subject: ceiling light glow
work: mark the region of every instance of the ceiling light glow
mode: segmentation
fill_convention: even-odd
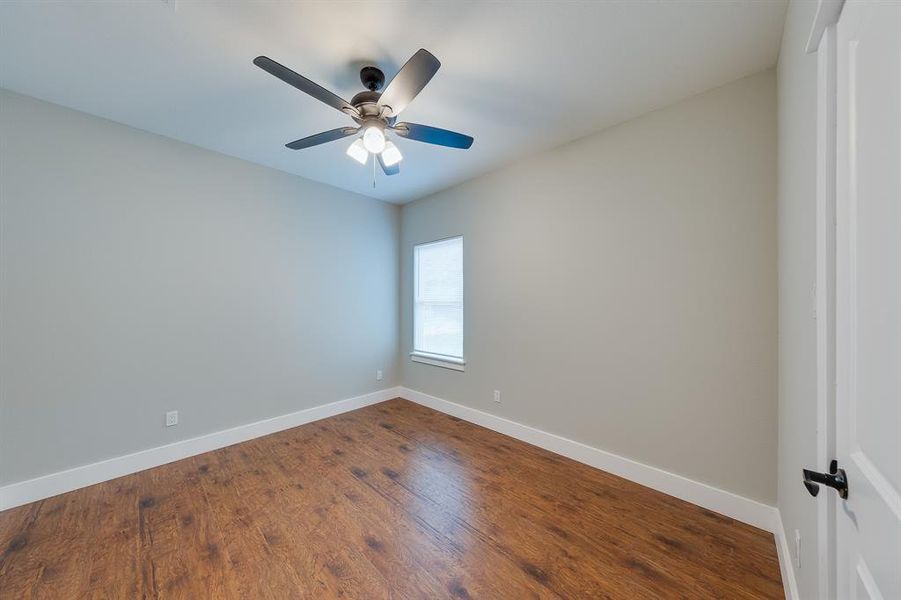
[[[364,148],[371,153],[379,154],[385,149],[386,141],[384,133],[380,128],[373,126],[369,126],[364,131],[362,139]]]
[[[386,141],[384,149],[381,155],[382,161],[384,165],[390,167],[400,162],[403,157],[398,147],[392,141]]]
[[[349,146],[346,152],[348,156],[349,156],[361,164],[365,165],[368,161],[369,153],[364,146],[364,142],[363,139],[357,139]]]

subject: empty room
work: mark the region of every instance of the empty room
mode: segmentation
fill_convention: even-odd
[[[0,5],[0,599],[527,599],[901,599],[901,0],[295,1],[229,0],[1,0]]]

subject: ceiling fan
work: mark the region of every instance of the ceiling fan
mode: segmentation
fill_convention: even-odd
[[[373,66],[363,67],[360,72],[361,82],[368,89],[357,94],[348,102],[321,86],[265,56],[255,57],[253,64],[298,89],[348,115],[357,123],[356,127],[341,127],[296,140],[285,145],[290,149],[297,150],[337,140],[362,132],[361,136],[350,145],[346,153],[362,164],[366,164],[370,153],[374,154],[386,175],[397,175],[402,157],[399,148],[385,136],[389,132],[408,139],[452,148],[467,149],[474,143],[472,137],[444,129],[408,122],[396,123],[397,117],[428,83],[440,67],[438,59],[425,49],[420,49],[404,65],[382,92],[385,80],[384,72]]]

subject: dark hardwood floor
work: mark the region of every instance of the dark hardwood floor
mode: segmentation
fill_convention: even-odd
[[[783,598],[773,535],[693,505],[410,402],[397,399],[0,513],[0,596],[4,598],[488,598]]]

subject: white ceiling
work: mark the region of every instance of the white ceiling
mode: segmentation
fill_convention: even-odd
[[[406,202],[473,177],[528,154],[560,144],[774,65],[778,54],[786,0],[567,2],[204,2],[187,0],[22,2],[0,1],[0,86],[223,153],[391,202]],[[359,67],[373,62],[389,77],[420,47],[430,50],[443,64],[437,75],[402,115],[402,119],[455,130],[475,136],[473,148],[464,152],[401,139],[401,174],[388,179],[379,172],[375,190],[371,185],[372,172],[343,155],[349,139],[297,152],[284,148],[285,142],[351,123],[347,117],[251,65],[254,56],[265,54],[348,99],[363,88],[358,78]]]

